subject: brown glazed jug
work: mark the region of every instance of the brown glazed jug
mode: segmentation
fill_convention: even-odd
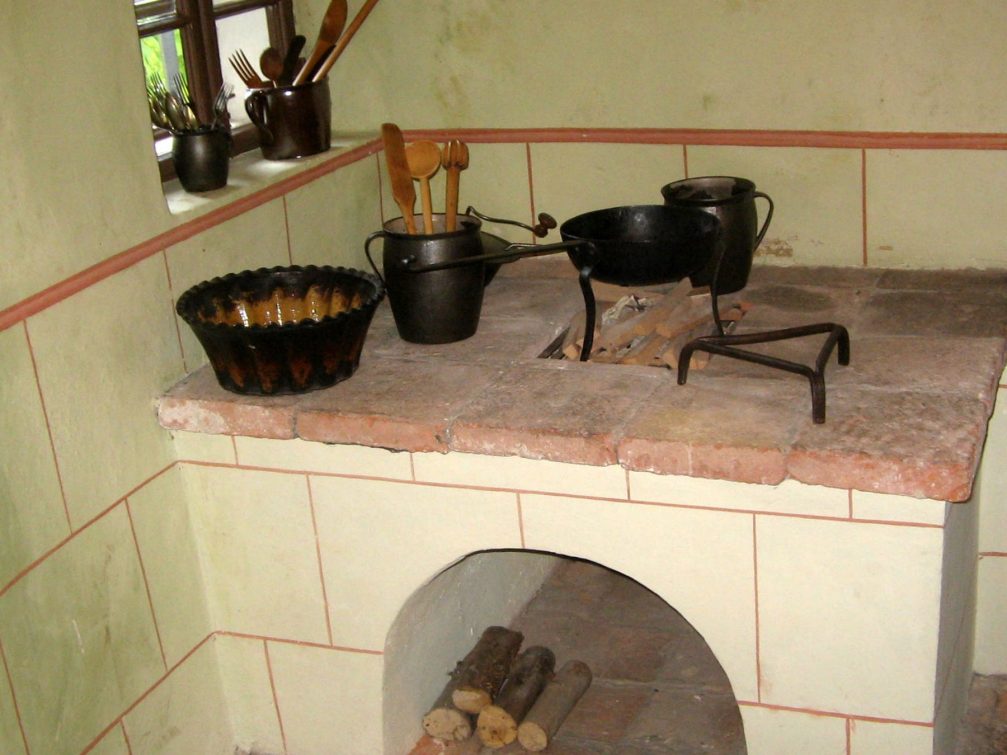
[[[282,160],[303,157],[327,151],[331,144],[331,100],[327,80],[322,80],[302,85],[251,90],[245,101],[245,109],[259,134],[261,151],[265,159]]]
[[[757,191],[754,183],[748,179],[726,176],[706,176],[686,179],[670,183],[661,188],[666,206],[698,208],[718,218],[721,224],[723,254],[717,279],[717,294],[725,294],[744,289],[750,274],[754,252],[763,239],[772,217],[774,208],[773,202],[767,194]],[[715,254],[706,266],[689,278],[695,287],[712,285],[717,262]],[[759,229],[755,198],[764,198],[769,205],[763,225]]]

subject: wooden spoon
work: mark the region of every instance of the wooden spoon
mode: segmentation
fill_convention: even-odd
[[[284,59],[280,51],[273,47],[267,47],[260,56],[260,68],[267,79],[271,81],[274,87],[278,84],[283,75],[284,63]]]
[[[382,137],[392,192],[395,201],[402,213],[407,232],[413,234],[417,233],[414,218],[415,192],[406,154],[403,136],[398,126],[393,123],[384,123],[382,127]]]
[[[430,183],[429,179],[435,175],[441,166],[441,151],[438,145],[430,141],[418,141],[405,146],[407,161],[411,177],[420,182],[424,232],[428,234],[433,234],[433,219]]]
[[[310,55],[304,66],[302,67],[294,81],[294,85],[302,84],[309,80],[313,71],[329,49],[337,43],[345,25],[348,14],[347,0],[331,0],[322,21],[318,37]]]
[[[447,231],[456,230],[460,172],[469,167],[469,154],[467,145],[458,140],[450,140],[444,147],[442,155],[442,164],[447,172],[446,193],[445,226]]]

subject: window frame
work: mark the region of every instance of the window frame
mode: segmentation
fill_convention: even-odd
[[[219,19],[260,9],[265,11],[270,45],[285,51],[295,34],[292,0],[229,0],[214,7],[214,0],[149,0],[140,7],[135,6],[139,38],[169,32],[180,31],[187,83],[197,116],[203,123],[212,119],[212,103],[223,82],[217,38],[216,24]],[[258,132],[251,123],[232,129],[232,155],[256,149],[259,143]],[[176,178],[171,154],[157,158],[162,182]],[[169,135],[165,129],[155,129],[154,138],[159,139]]]

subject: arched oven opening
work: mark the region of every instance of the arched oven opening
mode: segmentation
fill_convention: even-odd
[[[546,751],[569,753],[624,751],[645,753],[696,752],[743,755],[746,751],[741,713],[725,671],[699,632],[661,597],[630,577],[589,560],[531,551],[486,551],[468,555],[430,580],[404,604],[388,636],[385,653],[384,702],[385,752],[389,754],[479,753],[478,734],[465,744],[434,741],[423,733],[421,719],[443,689],[455,664],[471,649],[487,625],[506,626],[523,634],[522,648],[542,646],[554,651],[557,669],[570,660],[582,660],[592,671],[591,685],[571,709]],[[514,743],[505,752],[525,752]]]

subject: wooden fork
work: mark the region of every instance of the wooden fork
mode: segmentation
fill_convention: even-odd
[[[264,88],[269,88],[267,82],[260,78],[242,50],[239,49],[228,58],[230,63],[241,80],[249,89]]]

